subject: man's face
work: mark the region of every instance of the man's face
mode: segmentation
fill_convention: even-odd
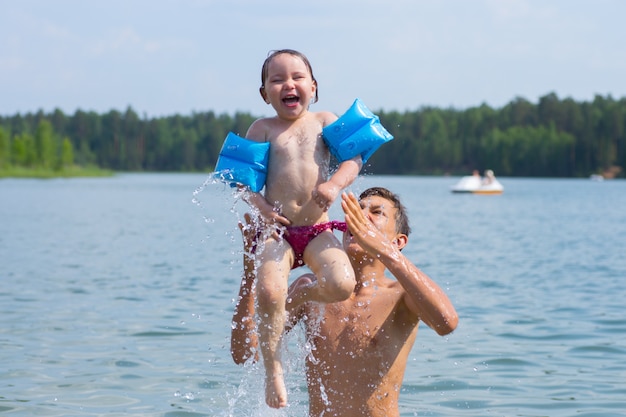
[[[381,232],[390,240],[394,240],[397,234],[396,229],[396,214],[397,210],[391,201],[379,196],[371,196],[361,199],[359,203],[366,218],[370,220],[375,228]],[[351,235],[348,230],[344,235],[344,246],[346,250],[352,241]]]

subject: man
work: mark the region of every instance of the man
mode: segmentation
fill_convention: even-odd
[[[457,327],[458,317],[452,304],[441,288],[402,254],[401,250],[407,243],[410,230],[405,209],[396,195],[383,188],[375,187],[364,191],[358,201],[354,195],[342,194],[342,207],[345,213],[348,231],[344,233],[343,244],[354,269],[357,283],[353,294],[345,301],[324,305],[308,302],[307,289],[316,277],[306,273],[290,286],[287,308],[294,324],[303,319],[312,350],[307,359],[307,378],[310,416],[375,417],[399,417],[398,398],[409,354],[415,340],[419,321],[423,321],[440,335],[450,334]],[[231,352],[236,363],[241,363],[255,355],[257,342],[253,324],[254,304],[252,289],[254,277],[253,259],[246,255],[246,273],[240,289],[241,300],[236,308],[231,343]],[[252,245],[252,234],[243,228],[247,247]],[[395,280],[385,277],[385,269],[392,274]]]

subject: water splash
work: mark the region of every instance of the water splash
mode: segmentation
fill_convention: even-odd
[[[306,387],[305,365],[307,360],[317,363],[315,347],[306,338],[306,334],[301,323],[284,336],[281,355],[286,377],[286,383],[289,399],[289,406],[279,410],[270,409],[265,403],[265,390],[264,386],[265,372],[261,358],[255,363],[252,359],[244,364],[240,381],[230,387],[226,386],[223,397],[214,399],[222,404],[226,400],[227,409],[220,412],[219,417],[239,417],[266,416],[271,417],[304,416],[308,415],[308,397]],[[262,222],[260,211],[246,203],[249,191],[239,188],[230,188],[226,186],[222,188],[225,192],[219,201],[226,204],[225,209],[234,216],[233,229],[224,233],[239,250],[232,251],[234,265],[239,263],[244,255],[250,257],[258,268],[260,260],[257,255],[263,251],[265,243],[276,232],[281,236],[286,231],[282,228],[269,228]],[[202,208],[202,195],[207,189],[223,182],[211,176],[193,192],[193,203]],[[256,246],[246,250],[243,246],[242,231],[235,227],[238,223],[244,226],[243,232],[250,232],[249,227],[255,235]],[[203,215],[204,223],[211,228],[224,227],[211,214]],[[316,320],[307,321],[308,331],[315,335],[319,328],[323,310]],[[244,213],[249,213],[253,224],[247,225]],[[214,196],[211,196],[211,210],[215,210]],[[237,287],[233,286],[232,294],[236,295]],[[234,297],[231,304],[239,301],[238,297]],[[253,319],[258,323],[260,318],[257,316]],[[240,203],[245,203],[245,208],[240,207]],[[181,399],[186,394],[180,393]],[[239,275],[244,271],[238,270]],[[214,236],[219,233],[212,232]],[[237,322],[230,325],[236,326]]]
[[[192,196],[192,203],[197,204],[195,205],[201,206],[201,202],[199,198],[198,197],[208,186],[221,183],[220,179],[218,178],[213,174],[211,174],[202,184],[193,191]]]
[[[310,345],[306,342],[303,330],[299,325],[286,335],[282,345],[282,355],[289,398],[289,404],[286,408],[277,410],[269,408],[265,403],[265,396],[264,385],[265,371],[261,362],[254,362],[251,358],[243,366],[243,373],[239,382],[232,390],[226,393],[228,408],[218,417],[255,417],[260,416],[275,417],[304,416],[308,415],[308,398],[306,392],[301,383],[306,379],[304,369],[305,358],[311,353]]]

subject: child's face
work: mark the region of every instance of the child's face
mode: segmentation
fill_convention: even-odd
[[[300,58],[287,53],[283,53],[274,57],[268,66],[267,76],[264,83],[264,87],[262,91],[263,97],[267,103],[271,104],[277,113],[279,117],[287,119],[295,119],[299,117],[307,111],[312,98],[315,94],[316,86],[306,65]]]

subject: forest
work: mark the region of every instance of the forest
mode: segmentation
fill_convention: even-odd
[[[519,96],[500,108],[493,108],[485,104],[465,109],[423,107],[414,111],[375,111],[382,123],[394,137],[373,155],[364,169],[364,173],[380,175],[464,175],[474,170],[493,169],[498,176],[527,177],[586,177],[592,174],[602,174],[606,177],[623,177],[626,163],[626,98],[596,95],[592,101],[576,101],[570,98],[560,99],[554,92],[541,97],[535,104]],[[99,168],[112,171],[141,172],[212,172],[224,139],[229,131],[243,136],[256,117],[248,113],[216,114],[212,111],[148,118],[129,107],[124,111],[112,110],[104,114],[79,110],[69,116],[60,110],[0,116],[0,175],[14,168],[51,170],[60,173],[75,166]]]

